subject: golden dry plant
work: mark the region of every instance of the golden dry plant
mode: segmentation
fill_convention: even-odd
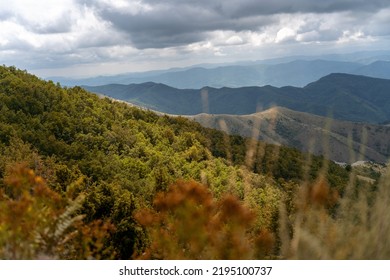
[[[108,255],[105,251],[104,240],[113,227],[108,223],[98,221],[88,224],[83,223],[83,216],[78,213],[82,205],[83,195],[70,201],[49,188],[43,178],[37,175],[22,163],[11,168],[4,179],[4,187],[0,189],[0,259],[79,259],[102,258]]]
[[[382,259],[390,259],[390,171],[388,166],[386,170],[382,175],[377,185],[366,183],[358,182],[359,175],[354,171],[351,172],[348,186],[342,196],[330,189],[324,177],[320,175],[317,181],[312,184],[302,184],[300,193],[296,201],[297,208],[292,217],[287,217],[283,207],[281,207],[280,228],[286,228],[289,223],[293,229],[292,237],[281,233],[281,257],[287,259],[311,259],[352,260],[363,259],[367,260]]]
[[[267,229],[254,233],[252,228],[255,217],[254,213],[246,207],[235,197],[231,195],[226,195],[219,200],[214,199],[207,187],[193,181],[180,181],[170,187],[169,191],[165,193],[159,193],[154,200],[154,209],[145,209],[135,214],[136,219],[149,230],[151,242],[149,248],[142,254],[135,257],[142,259],[253,259],[257,255],[266,255],[274,246],[274,237]]]

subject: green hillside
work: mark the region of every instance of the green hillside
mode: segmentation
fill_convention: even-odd
[[[301,209],[324,207],[324,215],[332,221],[341,205],[337,199],[348,194],[350,172],[324,159],[303,154],[294,149],[270,145],[208,129],[186,119],[162,116],[88,93],[80,87],[64,88],[51,82],[46,82],[13,67],[0,67],[0,259],[37,259],[58,258],[69,259],[114,258],[191,259],[288,258],[287,248],[294,231],[295,217]],[[309,200],[304,204],[296,203],[297,197],[304,193]]]

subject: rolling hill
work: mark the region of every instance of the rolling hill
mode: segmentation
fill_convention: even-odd
[[[190,118],[207,127],[219,129],[225,131],[226,133],[240,135],[246,137],[252,137],[270,143],[290,146],[306,152],[310,152],[317,155],[324,155],[330,159],[340,162],[352,163],[358,160],[366,160],[385,163],[390,155],[390,127],[337,120],[299,112],[280,107],[275,107],[264,111],[249,115],[220,115],[200,114]]]
[[[337,119],[357,122],[380,123],[389,122],[390,116],[390,80],[347,74],[335,73],[326,76],[301,88],[291,86],[278,88],[273,86],[232,88],[225,87],[221,88],[204,87],[200,90],[192,89],[180,90],[163,84],[149,83],[125,85],[114,84],[94,87],[84,86],[87,90],[129,102],[140,106],[170,114],[183,115],[194,115],[202,113],[248,115],[277,106],[285,107],[294,110]]]

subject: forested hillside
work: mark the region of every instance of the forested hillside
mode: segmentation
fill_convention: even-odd
[[[291,258],[288,242],[300,235],[294,235],[298,210],[316,208],[331,224],[340,205],[339,198],[345,196],[351,188],[352,172],[322,158],[303,154],[294,149],[275,146],[205,128],[184,118],[162,116],[88,93],[80,87],[64,88],[51,82],[46,82],[13,67],[0,68],[0,259],[61,258],[67,259],[190,258],[232,259],[243,258]],[[300,205],[296,200],[303,192],[308,202]],[[374,191],[375,184],[369,190]]]

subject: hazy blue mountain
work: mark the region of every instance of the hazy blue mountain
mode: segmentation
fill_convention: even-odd
[[[390,61],[377,61],[375,62],[361,67],[354,71],[352,72],[355,74],[363,75],[373,77],[381,78],[386,79],[390,79]]]
[[[293,86],[303,86],[324,76],[334,72],[338,72],[349,73],[363,66],[361,64],[345,62],[318,60],[311,61],[301,60],[296,60],[291,62],[270,65],[258,64],[243,66],[238,65],[234,66],[226,66],[209,69],[199,67],[177,72],[164,73],[157,76],[147,77],[140,79],[129,79],[129,83],[145,82],[150,81],[161,83],[178,88],[194,88],[198,89],[206,86],[218,88],[223,87],[263,86],[265,85],[282,86],[290,85]]]
[[[285,107],[297,111],[305,112],[322,116],[330,116],[338,119],[359,122],[382,123],[390,120],[390,80],[347,74],[330,74],[304,87],[275,87],[271,86],[231,88],[227,87],[220,88],[206,87],[202,89],[190,89],[182,90],[162,84],[150,83],[123,85],[111,85],[92,87],[84,86],[88,90],[148,108],[170,114],[189,115],[194,115],[202,113],[219,114],[228,114],[249,115],[276,106]]]
[[[225,87],[264,86],[264,85],[281,86],[303,86],[320,78],[331,73],[344,73],[365,75],[373,77],[384,78],[389,78],[388,64],[390,63],[390,52],[382,51],[375,52],[362,52],[347,54],[333,54],[318,56],[295,56],[269,59],[258,61],[243,61],[234,63],[214,64],[202,64],[189,67],[134,73],[128,73],[110,76],[101,76],[82,79],[76,79],[56,77],[48,78],[65,86],[84,85],[95,86],[109,84],[125,84],[150,82],[161,83],[174,87],[183,89],[190,88],[201,88],[205,86],[216,87]]]
[[[261,83],[256,85],[271,85],[280,87],[281,86],[304,86],[311,82],[315,81],[331,73],[350,73],[356,69],[362,67],[361,64],[350,62],[319,60],[308,61],[304,60],[296,60],[291,62],[271,65],[265,68],[263,73],[260,72],[260,77]]]
[[[320,60],[315,60],[311,61],[303,60],[295,60],[288,62],[268,65],[264,64],[240,65],[222,66],[214,68],[195,67],[190,69],[163,71],[155,71],[142,73],[118,75],[109,77],[101,77],[79,80],[59,80],[59,82],[65,85],[72,85],[79,84],[95,86],[115,83],[120,84],[143,83],[147,82],[162,83],[174,87],[182,89],[198,89],[206,86],[218,88],[223,87],[264,86],[264,85],[283,86],[303,86],[322,77],[331,73],[337,72],[350,73],[364,66],[358,63]]]

